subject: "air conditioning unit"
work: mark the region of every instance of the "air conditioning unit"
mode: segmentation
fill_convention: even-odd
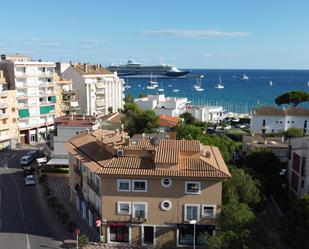
[[[117,151],[116,155],[119,156],[124,156],[124,150],[117,150]]]

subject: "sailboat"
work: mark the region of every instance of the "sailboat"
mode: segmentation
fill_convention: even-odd
[[[215,88],[219,89],[223,89],[224,88],[224,84],[223,86],[221,79],[221,75],[219,75],[219,83],[216,84]]]
[[[128,76],[126,82],[126,83],[124,87],[126,89],[132,88],[131,87],[129,84]]]
[[[150,89],[155,89],[159,87],[157,86],[159,86],[157,81],[155,81],[157,80],[152,78],[152,73],[151,76],[148,86],[145,88]]]
[[[195,91],[199,91],[200,92],[205,90],[202,88],[201,87],[201,79],[205,76],[201,75],[196,78],[196,83],[197,84],[193,85],[193,87]]]
[[[245,74],[242,75],[242,76],[237,79],[241,80],[249,80],[249,77]]]
[[[273,82],[271,81],[269,81],[269,87],[272,87],[273,86]]]

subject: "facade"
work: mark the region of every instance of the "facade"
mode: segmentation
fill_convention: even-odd
[[[293,127],[298,128],[304,129],[304,134],[307,135],[309,134],[308,126],[309,118],[309,109],[301,107],[294,107],[286,109],[279,109],[275,107],[270,107],[266,106],[254,110],[251,118],[250,129],[251,133],[264,134],[273,133],[286,131],[288,129]]]
[[[62,114],[63,115],[76,115],[80,113],[80,109],[78,99],[78,91],[77,89],[73,89],[73,84],[72,80],[67,80],[61,79],[61,77],[60,76],[56,76],[56,82],[57,86],[56,90],[57,94],[58,112]]]
[[[223,107],[219,106],[195,106],[191,105],[187,98],[167,97],[163,94],[159,94],[157,95],[149,95],[146,97],[135,99],[134,103],[138,104],[142,110],[151,109],[155,111],[156,115],[165,115],[169,116],[176,117],[186,112],[190,113],[198,120],[204,122],[208,122],[217,123],[224,119],[225,117],[224,111]]]
[[[0,69],[4,71],[4,75],[7,80],[10,90],[16,90],[18,121],[18,126],[21,143],[34,143],[43,139],[47,139],[50,131],[53,129],[54,119],[57,115],[56,108],[56,100],[55,65],[53,62],[31,61],[30,57],[14,55],[2,55],[2,60],[0,63]]]
[[[79,90],[79,101],[82,114],[102,116],[107,114],[111,112],[116,112],[120,109],[122,109],[124,104],[123,99],[124,98],[123,89],[124,81],[117,76],[117,73],[112,73],[99,65],[77,64],[69,66],[62,74],[63,79],[71,79],[73,82],[73,90]]]
[[[93,131],[99,128],[99,123],[97,119],[93,116],[75,115],[65,115],[59,117],[55,119],[55,130],[51,140],[52,140],[52,149],[53,147],[52,157],[61,157],[68,158],[68,153],[64,147],[65,142],[72,138],[77,134],[88,131]]]
[[[0,70],[0,150],[10,148],[14,148],[18,142],[18,132],[17,123],[16,94],[16,90],[8,90],[6,79],[4,78],[3,71]]]
[[[196,245],[202,245],[205,238],[205,233],[214,234],[216,227],[216,217],[221,213],[221,201],[222,181],[231,176],[218,149],[214,147],[201,145],[199,141],[187,140],[161,140],[157,138],[147,139],[131,139],[122,133],[100,129],[91,133],[81,134],[68,141],[65,146],[70,156],[70,173],[71,201],[80,211],[88,222],[89,226],[95,226],[94,221],[98,219],[102,220],[102,231],[105,243],[123,243],[140,246],[149,245],[161,248],[173,248],[179,246],[192,246],[194,230],[190,221],[196,221],[196,230],[195,237]]]
[[[243,136],[243,140],[242,149],[243,154],[247,154],[256,149],[268,149],[272,151],[281,161],[285,162],[288,160],[289,152],[289,147],[287,141],[284,140],[284,137],[264,137],[258,134],[254,134],[251,136]]]
[[[308,160],[309,156],[309,137],[302,137],[300,138],[296,138],[290,139],[289,143],[291,148],[289,161],[288,164],[289,189],[289,196],[292,200],[302,196],[303,195],[309,193],[309,164]]]

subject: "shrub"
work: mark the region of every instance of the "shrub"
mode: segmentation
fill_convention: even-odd
[[[89,242],[89,238],[84,234],[83,234],[79,236],[78,240],[80,248],[81,248],[85,247],[88,243]]]

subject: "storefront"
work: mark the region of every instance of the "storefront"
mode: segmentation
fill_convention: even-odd
[[[182,246],[192,246],[193,244],[194,238],[193,240],[194,232],[194,225],[192,224],[178,224],[177,227],[177,245]],[[215,226],[205,225],[195,225],[195,245],[197,246],[201,246],[205,245],[206,241],[207,235],[213,235],[215,230]]]
[[[125,243],[129,243],[130,233],[130,228],[128,224],[129,223],[121,222],[108,222],[107,224],[108,242],[108,243],[112,242]]]

